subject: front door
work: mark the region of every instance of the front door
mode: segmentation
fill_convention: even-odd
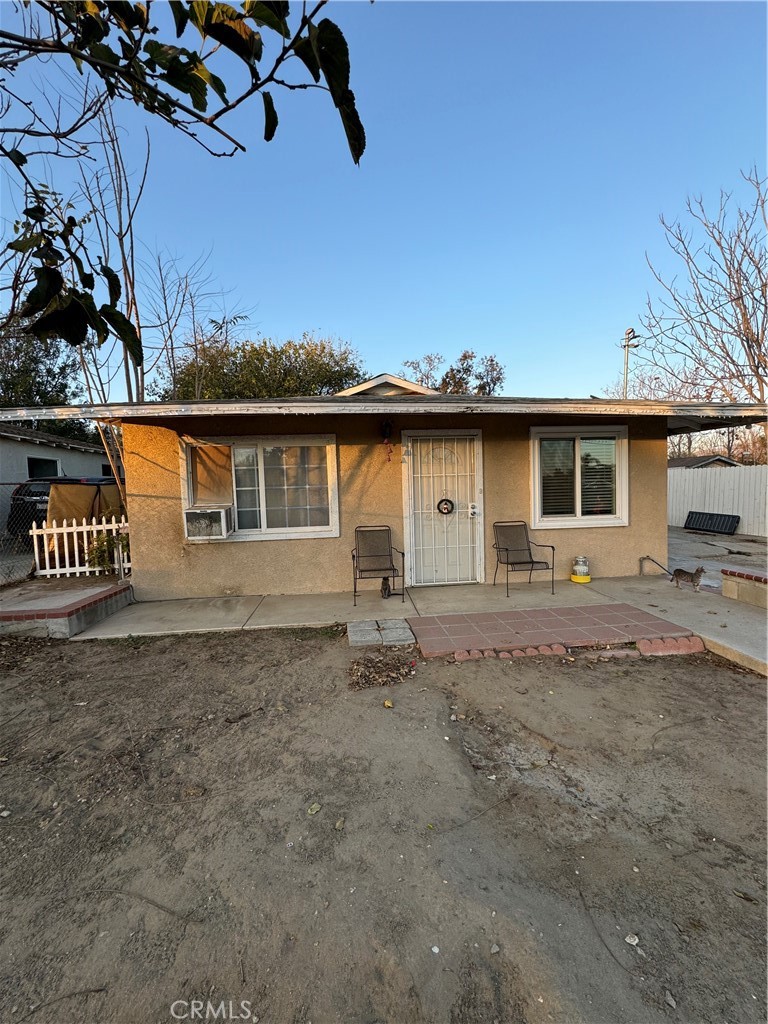
[[[403,445],[406,456],[406,515],[407,560],[406,577],[410,585],[427,585],[476,582],[481,579],[482,566],[481,485],[481,437],[479,431],[437,433],[418,431],[403,431]]]

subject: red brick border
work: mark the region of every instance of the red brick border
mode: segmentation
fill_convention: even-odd
[[[691,635],[678,638],[671,637],[652,639],[639,639],[635,648],[624,648],[589,651],[591,656],[617,658],[627,657],[677,655],[703,653],[707,650],[700,636]],[[522,649],[492,651],[466,650],[455,650],[453,659],[458,663],[486,658],[497,658],[510,660],[516,657],[558,655],[567,655],[567,649],[561,645],[557,644],[550,646],[544,645]]]
[[[756,582],[768,585],[768,576],[761,574],[755,574],[726,569],[721,569],[721,573],[725,576],[733,577]]]
[[[702,639],[696,635],[691,637],[656,639],[652,640],[642,640],[637,641],[637,647],[642,655],[675,655],[695,653],[703,653],[706,649]]]

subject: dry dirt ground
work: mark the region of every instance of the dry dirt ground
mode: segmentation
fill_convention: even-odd
[[[13,639],[0,642],[0,834],[3,890],[0,923],[0,1021],[40,1024],[170,1024],[175,1020],[249,1019],[271,1024],[493,1024],[765,1021],[766,766],[764,681],[707,655],[598,662],[547,657],[471,663],[418,662],[410,675],[411,649],[392,654],[406,665],[405,680],[388,688],[349,689],[349,666],[362,652],[349,650],[342,630],[275,630],[77,643]]]

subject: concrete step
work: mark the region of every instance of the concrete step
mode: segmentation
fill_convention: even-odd
[[[12,634],[43,637],[70,638],[133,602],[130,582],[117,582],[98,579],[48,580],[38,579],[4,589],[0,594],[0,635]]]

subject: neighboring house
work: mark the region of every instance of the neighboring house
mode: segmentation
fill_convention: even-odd
[[[10,499],[14,486],[29,479],[54,476],[99,476],[112,474],[106,454],[101,445],[74,440],[8,423],[0,423],[0,533],[5,528],[10,504]]]
[[[593,576],[637,576],[641,556],[649,555],[666,565],[667,435],[762,419],[765,407],[642,401],[539,399],[443,395],[386,373],[338,395],[268,400],[147,403],[45,411],[47,415],[92,416],[122,424],[134,587],[138,600],[249,594],[352,592],[351,554],[356,525],[389,525],[396,546],[405,550],[407,586],[492,581],[495,563],[492,523],[496,520],[526,520],[536,541],[556,545],[556,576],[567,579],[575,555],[588,555]],[[445,515],[436,508],[445,497],[451,503]]]
[[[742,465],[738,461],[722,455],[705,455],[701,456],[674,457],[668,459],[668,469],[686,468],[689,469],[712,468],[724,468]]]

